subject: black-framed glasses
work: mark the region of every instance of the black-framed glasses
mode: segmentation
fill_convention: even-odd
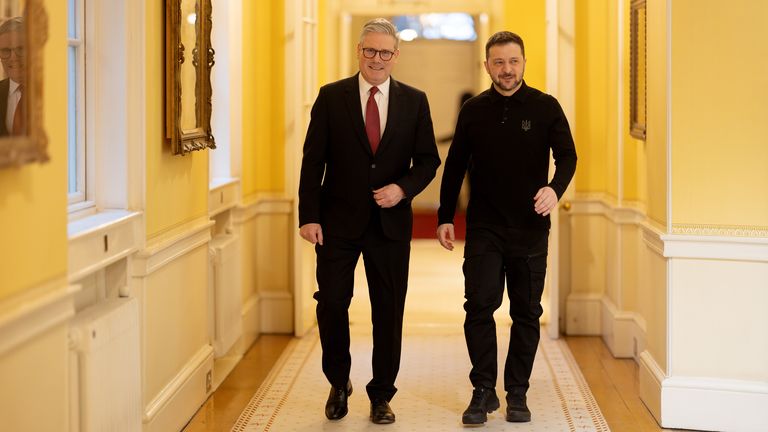
[[[24,56],[25,51],[23,46],[18,46],[14,48],[1,48],[0,51],[0,58],[3,59],[8,59],[11,57],[11,53],[14,52],[18,58]]]
[[[363,48],[362,51],[363,56],[368,59],[373,59],[376,55],[378,53],[381,60],[383,61],[387,61],[391,60],[394,55],[394,51],[384,50],[378,50],[371,48]]]

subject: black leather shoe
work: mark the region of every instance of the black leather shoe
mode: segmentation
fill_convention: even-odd
[[[386,400],[377,398],[377,399],[372,400],[371,405],[370,419],[372,423],[377,424],[390,424],[395,422],[395,415],[391,408]]]
[[[487,420],[487,414],[492,412],[500,407],[500,403],[495,391],[495,389],[490,388],[478,387],[473,390],[472,398],[468,407],[464,412],[462,416],[462,423],[466,425],[479,425],[484,424]]]
[[[531,422],[531,413],[527,406],[527,399],[525,395],[517,395],[509,392],[506,397],[507,404],[506,415],[506,422]]]
[[[332,386],[328,398],[325,408],[325,414],[328,419],[333,420],[337,420],[342,418],[348,414],[348,398],[352,393],[352,388],[351,381],[348,381],[345,387],[340,388]]]

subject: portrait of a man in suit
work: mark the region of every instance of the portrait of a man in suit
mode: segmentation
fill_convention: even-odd
[[[26,114],[23,93],[26,74],[25,51],[25,34],[23,22],[20,17],[14,17],[6,20],[0,24],[0,61],[2,65],[4,79],[0,80],[0,136],[21,135],[26,134]]]

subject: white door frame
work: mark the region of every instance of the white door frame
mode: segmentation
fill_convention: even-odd
[[[546,0],[546,32],[547,54],[546,72],[547,92],[557,98],[565,113],[574,134],[575,80],[574,14],[574,0]],[[551,214],[552,227],[550,233],[548,267],[545,298],[549,321],[547,328],[547,335],[553,339],[559,338],[562,318],[560,312],[561,299],[566,293],[561,288],[564,274],[560,274],[564,264],[560,262],[560,223],[569,223],[567,218],[561,220],[559,212],[561,207],[556,207]],[[573,199],[573,180],[561,199],[561,205]],[[554,165],[551,163],[550,172],[554,173]]]

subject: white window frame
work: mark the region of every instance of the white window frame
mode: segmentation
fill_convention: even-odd
[[[86,79],[81,86],[84,120],[80,127],[85,141],[82,166],[85,172],[83,201],[70,205],[68,229],[69,247],[68,278],[73,284],[122,260],[128,260],[130,269],[131,252],[145,248],[143,212],[145,198],[146,130],[146,37],[146,6],[144,2],[131,0],[75,0],[81,5],[81,21],[86,37],[80,42],[85,58],[83,66]]]
[[[86,68],[87,46],[86,40],[87,34],[86,15],[86,0],[67,0],[74,2],[75,12],[75,36],[68,38],[67,58],[69,68],[69,56],[72,49],[76,50],[75,73],[76,87],[75,91],[74,112],[68,111],[69,116],[74,115],[76,120],[75,130],[76,138],[76,172],[74,173],[76,190],[68,193],[69,212],[72,216],[90,214],[95,204],[94,199],[93,188],[89,187],[92,179],[87,165],[92,159],[88,153],[92,150],[88,145],[88,137],[86,128],[87,122],[87,102],[86,97],[89,93],[86,89],[88,72]],[[67,185],[68,192],[72,174],[68,172]],[[69,123],[68,126],[68,149],[70,148],[69,137]],[[68,14],[71,12],[68,5]]]

